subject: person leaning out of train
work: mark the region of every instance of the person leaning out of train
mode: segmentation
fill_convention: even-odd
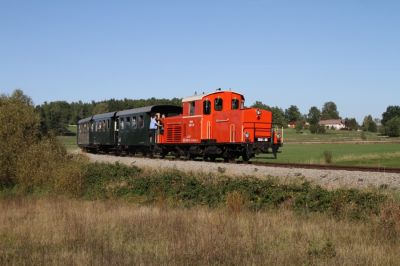
[[[156,121],[159,123],[157,123],[159,135],[160,134],[162,135],[164,132],[164,120],[166,116],[164,115],[166,114],[162,114],[160,118],[158,115],[158,120]]]
[[[154,114],[152,114],[151,117],[149,129],[150,131],[150,142],[153,142],[153,138],[155,141],[155,134],[157,129],[157,125],[158,123],[156,117],[156,115]]]

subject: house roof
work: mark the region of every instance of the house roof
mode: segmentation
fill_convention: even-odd
[[[343,123],[341,119],[331,119],[327,120],[322,120],[318,123],[321,125],[338,125],[343,124]]]

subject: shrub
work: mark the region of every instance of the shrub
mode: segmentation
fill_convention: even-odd
[[[378,225],[377,232],[384,240],[388,240],[392,241],[394,240],[398,240],[400,236],[400,205],[396,202],[392,200],[389,200],[382,206],[379,217],[379,221]]]
[[[241,193],[237,191],[232,191],[234,192],[229,192],[226,197],[226,204],[229,210],[234,213],[238,213],[239,212],[243,209],[244,203],[245,202],[243,197]]]
[[[332,158],[333,156],[331,151],[324,151],[324,153],[323,154],[325,163],[329,164],[332,163]]]
[[[34,109],[31,99],[23,94],[21,90],[17,90],[10,96],[0,95],[0,180],[0,188],[13,186],[15,182],[18,158],[28,150],[33,145],[39,141],[38,129],[39,125],[39,118]]]
[[[311,133],[314,134],[325,134],[326,132],[326,128],[324,126],[316,124],[311,124],[309,128]]]
[[[399,137],[400,135],[400,116],[397,116],[393,118],[386,122],[385,127],[385,133],[390,137]]]
[[[16,185],[19,191],[23,193],[30,192],[37,190],[53,191],[78,196],[82,195],[84,180],[84,175],[83,168],[86,162],[81,156],[68,155],[65,149],[57,139],[53,138],[47,138],[31,146],[25,153],[20,155],[17,162],[16,179]]]

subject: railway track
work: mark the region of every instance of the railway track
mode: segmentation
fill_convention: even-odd
[[[286,168],[293,169],[297,168],[302,169],[328,170],[336,170],[353,171],[366,172],[389,173],[400,173],[400,168],[375,167],[353,166],[327,165],[329,164],[312,164],[290,163],[279,163],[269,162],[249,161],[247,162],[238,160],[236,161],[225,162],[223,161],[217,160],[213,163],[219,164],[218,163],[243,164],[249,164],[259,166],[264,166],[280,168]],[[141,155],[118,155],[118,156],[138,158],[161,159],[158,157],[149,157]],[[171,156],[171,157],[162,158],[163,160],[176,161],[188,160],[189,159],[176,158]],[[205,160],[199,159],[192,159],[192,161],[203,161]]]
[[[355,171],[368,172],[391,173],[400,173],[400,168],[373,167],[353,166],[328,165],[314,164],[310,164],[288,163],[283,163],[255,162],[251,162],[252,164],[257,165],[273,167],[294,168],[308,169],[325,170],[334,170]]]

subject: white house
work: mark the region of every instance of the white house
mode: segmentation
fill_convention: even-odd
[[[323,126],[328,129],[332,129],[339,130],[345,128],[345,126],[344,122],[340,119],[332,119],[328,120],[321,120],[319,123],[319,125]]]

